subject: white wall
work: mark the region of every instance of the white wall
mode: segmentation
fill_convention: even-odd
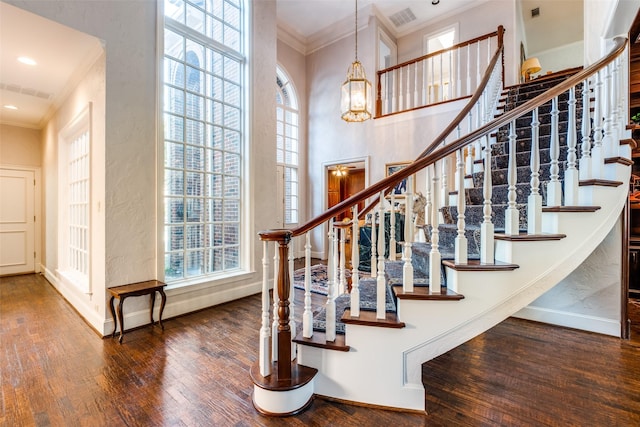
[[[583,263],[567,277],[528,306],[514,316],[578,329],[619,336],[621,331],[620,321],[621,291],[622,229],[621,219],[618,220],[605,239]]]
[[[41,166],[42,147],[41,144],[41,131],[37,129],[31,129],[7,125],[0,125],[0,164],[5,165],[28,166],[36,167]]]
[[[98,330],[102,327],[106,306],[104,292],[105,287],[104,274],[105,251],[104,246],[105,234],[104,193],[105,109],[105,56],[101,55],[81,80],[76,82],[75,88],[46,124],[43,130],[44,203],[45,209],[45,221],[43,269],[47,278],[68,301]],[[86,294],[62,280],[56,273],[59,267],[58,246],[59,233],[65,232],[58,227],[59,214],[65,209],[58,204],[59,187],[58,178],[58,164],[59,132],[72,121],[91,104],[92,117],[91,128],[91,227],[90,249],[91,255],[90,280],[93,288],[93,294]]]
[[[163,246],[158,228],[163,223],[158,213],[157,187],[158,183],[158,138],[157,107],[158,63],[157,36],[158,2],[154,0],[124,1],[101,0],[81,2],[70,0],[39,1],[35,0],[9,0],[8,3],[101,39],[105,48],[102,110],[93,115],[103,126],[103,150],[96,158],[102,165],[104,191],[100,205],[94,202],[91,209],[104,217],[104,237],[96,244],[101,244],[103,252],[101,266],[96,266],[96,271],[103,277],[95,277],[93,301],[89,302],[77,296],[66,296],[99,333],[111,332],[113,325],[110,313],[106,309],[106,288],[123,284],[158,278],[160,263],[157,248]],[[260,288],[261,269],[255,268],[262,256],[262,245],[258,244],[257,231],[273,227],[274,209],[272,200],[275,190],[275,148],[274,81],[276,58],[276,31],[275,0],[249,2],[253,13],[252,50],[249,55],[250,81],[253,90],[248,101],[252,111],[249,121],[247,142],[250,162],[245,165],[249,178],[244,189],[248,193],[245,220],[250,225],[244,237],[244,244],[252,249],[244,260],[247,273],[231,279],[212,281],[188,287],[169,289],[165,318],[185,313],[258,292]],[[57,218],[55,214],[57,197],[56,174],[57,151],[54,142],[60,129],[74,113],[77,99],[82,104],[96,94],[86,93],[79,87],[44,130],[43,164],[49,165],[44,172],[47,212],[46,228],[48,236],[56,236]],[[149,323],[146,297],[128,301],[125,312],[127,328]],[[47,239],[46,267],[57,265],[56,251],[57,240]]]
[[[577,42],[544,51],[531,53],[528,57],[538,57],[542,70],[536,75],[543,75],[549,72],[556,72],[571,68],[583,66],[584,62],[584,42],[582,41]]]
[[[519,76],[519,40],[516,45],[516,35],[517,21],[515,0],[490,0],[475,7],[464,10],[461,14],[444,18],[430,23],[421,29],[398,39],[398,64],[423,55],[423,37],[427,35],[458,23],[459,31],[458,41],[462,42],[496,31],[499,25],[503,25],[505,29],[505,85],[512,85],[516,83]]]

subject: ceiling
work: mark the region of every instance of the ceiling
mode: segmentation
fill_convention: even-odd
[[[0,123],[32,128],[41,128],[48,114],[60,104],[68,94],[75,80],[83,75],[102,50],[100,42],[96,38],[43,18],[0,1]],[[38,65],[27,65],[17,61],[20,56],[26,56],[36,61]],[[8,105],[16,106],[17,110],[4,108]]]
[[[80,78],[103,51],[100,41],[96,38],[7,4],[0,1],[0,123],[33,128],[42,128],[49,114],[59,106]],[[582,39],[582,10],[583,0],[520,0],[522,6],[524,26],[529,35],[529,52],[536,52]],[[348,23],[350,29],[354,18],[355,1],[339,0],[277,0],[277,12],[278,26],[303,45],[311,43],[318,35],[340,37],[332,31],[338,23]],[[433,20],[448,15],[455,14],[487,0],[439,0],[439,4],[433,5],[431,0],[358,0],[358,8],[361,13],[368,12],[374,7],[378,16],[399,36],[412,32]],[[31,57],[38,63],[35,67],[16,62],[22,55]],[[538,18],[530,19],[530,10],[538,6],[541,12]],[[14,105],[18,110],[6,109],[4,105]],[[411,21],[405,18],[415,16]]]

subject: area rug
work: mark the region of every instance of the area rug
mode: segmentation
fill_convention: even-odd
[[[377,283],[376,279],[361,279],[359,288],[360,290],[360,308],[364,311],[376,311],[376,305]],[[335,299],[336,309],[336,333],[341,334],[345,334],[345,325],[340,320],[346,309],[350,307],[350,294],[342,294]],[[314,315],[313,328],[316,331],[326,331],[326,312],[323,307],[318,313]],[[390,287],[385,285],[385,311],[390,312],[396,312],[396,307],[395,302]]]
[[[311,267],[311,283],[310,290],[311,292],[323,295],[327,295],[327,279],[328,281],[327,266],[324,264],[317,264],[312,266]],[[295,288],[303,290],[305,289],[305,268],[301,268],[294,271],[293,280]],[[348,279],[351,277],[351,271],[347,269],[344,276]],[[338,279],[340,273],[338,270]]]

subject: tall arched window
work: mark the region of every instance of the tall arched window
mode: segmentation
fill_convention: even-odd
[[[299,219],[299,118],[297,97],[289,78],[281,67],[277,66],[276,86],[277,148],[277,166],[282,169],[283,183],[283,196],[284,202],[283,211],[285,224],[297,224]]]
[[[241,190],[245,108],[244,101],[246,60],[243,45],[245,8],[243,0],[218,0],[214,2],[197,0],[165,0],[164,5],[164,72],[163,78],[164,150],[164,281],[173,282],[233,271],[241,268],[242,216]]]

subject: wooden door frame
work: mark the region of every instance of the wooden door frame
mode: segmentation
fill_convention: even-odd
[[[367,154],[367,156],[348,158],[334,160],[322,163],[323,177],[322,189],[323,193],[323,211],[328,210],[328,184],[329,168],[339,165],[347,165],[357,163],[364,163],[365,181],[365,188],[370,185],[370,158]],[[327,259],[328,253],[328,222],[323,227],[322,248],[321,255],[322,259]]]

